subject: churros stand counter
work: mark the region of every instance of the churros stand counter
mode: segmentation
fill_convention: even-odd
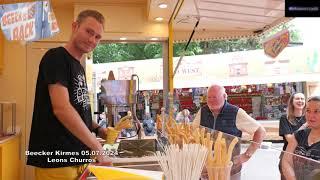
[[[214,170],[208,166],[208,160],[205,161],[202,167],[200,179],[205,180],[213,180],[211,179],[226,180],[230,179],[233,180],[239,179],[246,180],[254,180],[258,179],[261,180],[280,179],[279,166],[278,168],[280,154],[288,154],[288,153],[281,151],[282,147],[275,144],[264,142],[248,161],[242,164],[238,173],[235,173],[231,171],[227,171],[222,175],[216,175],[216,178],[210,177],[210,174],[222,174],[216,169]],[[125,156],[119,155],[128,150],[124,149],[120,150],[117,155],[112,157],[113,163],[113,168],[101,166],[106,169],[99,171],[105,174],[106,179],[117,179],[118,174],[128,175],[118,179],[174,179],[180,179],[183,177],[166,177],[166,171],[178,171],[176,165],[182,166],[187,163],[178,161],[169,165],[168,164],[169,169],[163,169],[163,165],[160,161],[157,153],[152,152],[152,150],[145,151],[141,148],[140,150],[145,152],[138,156],[128,153]],[[320,162],[293,154],[289,154],[293,158],[294,163],[292,166],[296,174],[296,178],[300,180],[314,180],[320,178]],[[208,137],[213,142],[212,147],[214,147],[220,136],[226,143],[226,147],[230,146],[235,137],[215,130],[205,129],[205,137]],[[238,149],[242,154],[252,142],[252,141],[243,140],[239,138],[234,148],[231,163],[232,169],[235,169],[237,165],[237,157]],[[164,152],[172,142],[172,141],[168,139],[164,142],[163,137],[156,140],[155,151]],[[98,179],[94,173],[90,173],[83,179]],[[213,150],[210,155],[213,155],[213,159],[218,158],[223,159],[221,153],[218,157],[214,157],[215,150]],[[189,162],[189,163],[193,164],[196,160]],[[110,175],[110,173],[114,173],[114,175]]]

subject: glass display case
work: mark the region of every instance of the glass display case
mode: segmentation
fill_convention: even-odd
[[[279,158],[281,154],[289,156],[293,160],[291,166],[295,174],[297,180],[310,180],[319,179],[320,175],[320,162],[297,155],[282,151],[282,144],[273,144],[269,142],[265,142],[261,144],[257,144],[251,141],[244,140],[223,132],[221,137],[226,143],[226,147],[229,147],[233,140],[237,138],[238,142],[234,147],[231,160],[232,164],[232,168],[230,172],[230,179],[233,180],[240,178],[244,180],[268,180],[272,179],[275,180],[280,179],[279,164],[280,160]],[[150,148],[146,149],[148,152],[143,156],[121,157],[115,154],[112,158],[113,166],[121,169],[126,168],[130,170],[133,169],[144,170],[146,171],[134,171],[138,174],[148,176],[149,173],[153,174],[154,171],[163,172],[159,160],[155,155],[155,151],[163,152],[172,142],[169,136],[159,136],[155,139],[156,145],[154,151],[151,151]],[[255,146],[259,147],[247,162],[240,164],[239,161],[239,154],[243,154],[251,144]],[[215,155],[214,144],[218,141],[219,137],[218,137],[221,132],[204,128],[205,137],[209,137],[213,141],[212,152],[207,155]],[[201,179],[206,180],[210,179],[208,175],[211,170],[205,165],[202,170]],[[93,179],[95,178],[93,174],[90,174],[87,179]],[[174,168],[174,164],[168,167]],[[158,174],[159,179],[163,178]],[[120,150],[117,154],[122,154]],[[127,175],[129,179],[131,176]],[[179,165],[179,162],[175,163]]]
[[[168,170],[173,174],[181,173],[181,171],[177,172],[176,167],[183,169],[185,165],[194,164],[193,170],[190,170],[191,174],[197,169],[201,169],[200,177],[194,179],[213,180],[212,176],[224,177],[218,180],[236,180],[240,178],[244,180],[258,180],[280,179],[281,175],[279,170],[280,156],[285,156],[290,158],[292,163],[288,166],[292,169],[297,180],[311,180],[319,178],[320,174],[320,162],[297,155],[282,151],[283,144],[279,143],[263,142],[262,144],[258,144],[252,141],[215,130],[202,127],[198,127],[192,126],[191,123],[180,123],[175,120],[174,104],[176,96],[169,94],[163,102],[163,113],[156,122],[163,127],[157,128],[157,134],[153,136],[144,136],[140,139],[132,139],[120,140],[119,145],[120,148],[114,148],[112,156],[113,167],[89,165],[89,167],[94,168],[93,173],[98,167],[101,174],[109,179],[112,172],[117,172],[125,179],[130,179],[132,174],[147,178],[149,174],[154,175],[154,171],[158,172],[157,177],[152,179],[161,179],[165,175],[165,179],[180,180],[184,174],[181,174],[176,177],[169,177]],[[183,147],[190,144],[200,144],[207,149],[206,153],[207,157],[205,161],[200,163],[196,161],[198,158],[191,160],[181,155]],[[159,154],[166,155],[168,149],[172,148],[173,145],[181,150],[177,154],[171,155],[170,158],[175,158],[175,160],[169,163],[169,158],[164,158],[167,162],[168,166],[166,169],[159,158]],[[249,155],[246,151],[248,147],[255,147],[258,149],[253,153]],[[242,162],[243,155],[249,157],[247,162]],[[94,178],[94,174],[91,174],[89,179]],[[216,170],[220,168],[224,170]]]

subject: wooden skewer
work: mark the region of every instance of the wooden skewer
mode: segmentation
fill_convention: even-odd
[[[170,145],[165,147],[163,153],[157,152],[156,155],[158,161],[167,179],[174,180],[190,180],[199,179],[201,175],[201,172],[205,163],[204,163],[207,157],[207,152],[208,152],[207,148],[199,144],[184,144],[181,149],[176,145]]]

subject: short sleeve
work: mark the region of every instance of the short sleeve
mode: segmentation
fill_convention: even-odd
[[[67,60],[64,55],[64,52],[58,48],[54,49],[52,49],[47,52],[43,57],[40,65],[39,70],[41,73],[43,79],[46,84],[54,84],[59,83],[67,87],[68,85],[69,74]]]
[[[260,124],[254,119],[250,116],[241,108],[239,108],[236,118],[236,125],[239,130],[246,132],[250,134],[254,134],[254,133],[260,126]]]
[[[288,121],[286,116],[284,115],[282,116],[281,117],[279,123],[279,135],[282,136],[289,134],[292,134],[293,132],[291,127],[290,129],[289,122],[290,121]]]
[[[307,134],[307,130],[305,129],[297,131],[294,133],[294,134],[296,141],[297,139],[298,144],[300,144],[304,139]]]

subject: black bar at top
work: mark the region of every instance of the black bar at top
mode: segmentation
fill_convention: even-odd
[[[288,17],[320,17],[320,1],[318,0],[285,0],[285,16]]]

